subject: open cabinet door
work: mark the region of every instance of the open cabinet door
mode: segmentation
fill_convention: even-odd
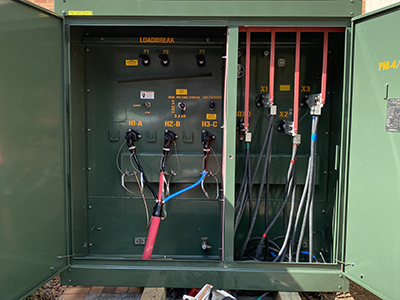
[[[20,1],[0,0],[0,299],[19,299],[55,275],[66,265],[66,258],[56,258],[66,253],[66,202],[64,136],[63,87],[63,42],[63,19],[55,15]]]
[[[398,299],[400,294],[400,166],[400,4],[354,19],[353,36],[353,56],[352,75],[350,145],[347,215],[345,263],[355,263],[344,268],[347,277],[384,299]]]

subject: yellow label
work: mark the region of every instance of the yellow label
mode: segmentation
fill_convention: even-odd
[[[68,11],[68,15],[74,15],[76,16],[81,15],[79,16],[84,15],[93,15],[93,11]]]
[[[390,68],[397,69],[398,69],[400,64],[400,60],[396,61],[395,59],[393,62],[389,61],[383,62],[379,62],[379,71],[384,70],[389,70]]]
[[[188,91],[187,89],[176,89],[176,95],[187,95]]]
[[[139,104],[133,104],[133,107],[141,107],[141,105]]]
[[[280,91],[290,91],[290,85],[280,85]]]
[[[125,62],[126,66],[138,66],[138,60],[134,59],[136,60],[129,59],[131,60],[126,60]]]
[[[175,43],[174,41],[174,37],[140,37],[140,43]]]
[[[140,119],[139,121],[133,120],[128,120],[129,127],[130,126],[143,126],[142,122]]]
[[[206,114],[206,119],[209,120],[216,120],[217,118],[217,114]]]

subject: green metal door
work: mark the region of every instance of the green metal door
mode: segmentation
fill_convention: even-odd
[[[66,259],[56,257],[65,255],[66,251],[65,159],[64,142],[63,81],[63,61],[62,57],[63,19],[52,14],[21,1],[0,0],[0,295],[1,299],[19,299],[58,273],[67,263]]]
[[[399,254],[400,244],[400,236],[398,232],[400,225],[400,157],[399,108],[398,104],[400,96],[400,52],[400,32],[398,28],[400,24],[400,5],[398,4],[389,8],[354,19],[353,52],[351,105],[349,170],[345,262],[355,264],[345,267],[345,273],[348,278],[370,290],[383,299],[398,299],[400,294],[400,258]]]

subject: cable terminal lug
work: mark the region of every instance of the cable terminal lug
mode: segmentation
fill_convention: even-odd
[[[308,96],[307,103],[310,109],[310,114],[314,116],[319,115],[317,116],[321,115],[323,104],[321,100],[322,99],[322,95],[320,92],[319,94],[315,94],[311,95]]]
[[[272,102],[269,107],[270,108],[270,112],[269,115],[275,115],[273,116],[277,115],[277,105],[273,105]]]
[[[250,143],[252,138],[252,136],[251,132],[247,131],[245,134],[245,141],[246,143]]]

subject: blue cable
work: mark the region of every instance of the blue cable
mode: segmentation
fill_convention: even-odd
[[[169,200],[191,189],[195,187],[201,183],[204,179],[207,174],[207,171],[203,171],[202,174],[201,178],[195,183],[169,196],[164,199],[164,203],[165,203]]]
[[[310,255],[309,252],[305,251],[301,251],[301,254],[308,255],[309,256]],[[317,258],[313,255],[311,256],[315,259]]]

